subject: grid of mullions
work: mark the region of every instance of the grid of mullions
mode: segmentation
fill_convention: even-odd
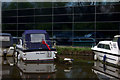
[[[31,3],[25,2],[20,3],[10,2],[12,3],[3,3],[2,6],[2,31],[5,32],[10,33],[14,36],[18,36],[20,37],[24,31],[25,30],[30,30],[34,29],[47,30],[47,31],[52,39],[54,37],[57,39],[66,39],[64,40],[70,39],[74,40],[75,37],[81,37],[87,34],[96,32],[101,33],[104,35],[103,39],[112,39],[114,35],[119,34],[120,32],[120,3],[97,3],[97,5],[93,5],[92,3],[88,3],[72,2],[74,3],[68,2],[52,2],[54,3],[48,2]],[[95,36],[96,39],[99,39],[100,37]],[[74,43],[70,43],[71,46]],[[9,4],[7,8],[6,5],[8,4]]]

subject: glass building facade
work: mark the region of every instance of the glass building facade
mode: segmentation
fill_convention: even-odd
[[[49,33],[51,39],[57,41],[57,45],[68,45],[73,46],[77,43],[78,44],[79,43],[79,39],[83,39],[86,37],[95,39],[96,42],[100,40],[110,40],[112,39],[114,35],[118,35],[120,32],[120,2],[99,2],[95,3],[91,2],[2,2],[2,32],[5,33],[11,33],[13,37],[14,36],[17,37],[21,37],[24,30],[30,30],[34,29],[45,30]],[[91,36],[92,34],[92,38]]]

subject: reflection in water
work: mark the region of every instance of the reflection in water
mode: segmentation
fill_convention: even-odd
[[[116,68],[112,66],[106,65],[98,61],[93,63],[95,64],[94,65],[92,69],[93,70],[96,75],[97,73],[98,78],[101,80],[119,80],[120,78],[120,69],[118,68]]]
[[[96,78],[98,77],[94,74],[96,73],[93,73],[91,69],[93,65],[93,63],[87,63],[81,62],[78,64],[68,65],[57,63],[33,63],[35,64],[31,63],[27,63],[20,61],[17,62],[16,60],[11,57],[7,57],[6,60],[4,60],[4,58],[3,57],[2,73],[2,79],[9,78],[16,78],[17,80],[22,79],[28,79],[32,78],[35,79],[33,78],[42,79],[42,78],[46,79],[53,78],[51,79],[60,78]],[[3,65],[4,61],[6,61],[6,64],[4,64]]]

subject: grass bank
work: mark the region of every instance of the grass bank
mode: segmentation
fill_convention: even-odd
[[[70,47],[66,46],[68,47],[64,46],[57,46],[56,48],[59,56],[60,55],[93,55],[93,53],[91,49],[92,48],[86,47]]]

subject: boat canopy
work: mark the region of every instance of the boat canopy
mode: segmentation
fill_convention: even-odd
[[[49,36],[47,32],[45,31],[47,30],[27,30],[23,33],[22,37],[23,45],[25,44],[27,45],[25,45],[27,49],[40,49],[38,48],[46,49],[47,48],[45,44],[44,46],[42,43],[43,39],[50,47],[52,47],[51,42],[49,40]]]
[[[42,33],[40,34],[46,34],[47,33],[46,30],[26,30],[23,34],[23,35],[30,34],[35,34],[40,33],[38,34]]]

